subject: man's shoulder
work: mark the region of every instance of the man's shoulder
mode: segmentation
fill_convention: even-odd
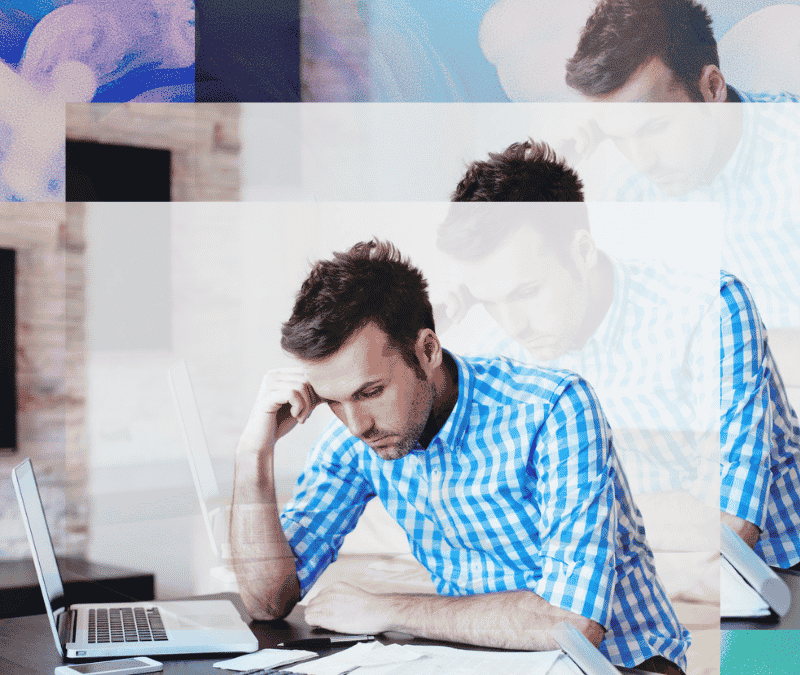
[[[718,271],[709,269],[706,273],[700,270],[674,267],[662,260],[615,260],[618,280],[626,285],[630,303],[634,304],[640,310],[652,304],[660,309],[665,305],[669,307],[706,306],[714,301],[718,294]]]
[[[738,89],[734,89],[743,103],[793,103],[800,102],[800,96],[792,93],[783,91],[777,92],[746,92]]]
[[[477,405],[496,405],[527,404],[557,399],[568,387],[583,380],[579,375],[566,369],[550,368],[535,364],[525,363],[502,356],[461,357],[473,373],[472,401]]]

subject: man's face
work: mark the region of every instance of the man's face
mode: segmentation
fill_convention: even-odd
[[[421,379],[389,342],[385,333],[371,323],[352,336],[338,352],[324,360],[316,362],[304,362],[312,388],[346,426],[352,434],[367,443],[377,455],[386,460],[400,459],[408,454],[418,441],[432,410],[434,398],[431,378]]]
[[[585,273],[558,255],[537,230],[530,226],[524,225],[506,237],[498,248],[484,259],[474,262],[458,262],[457,267],[467,288],[475,299],[483,304],[489,313],[500,325],[508,335],[529,351],[536,360],[545,361],[556,359],[568,351],[580,348],[580,331],[588,309],[589,291]]]
[[[653,58],[637,70],[622,87],[607,95],[589,100],[616,104],[601,112],[597,119],[600,130],[612,139],[622,154],[626,156],[636,169],[647,176],[667,195],[677,196],[711,183],[718,168],[715,164],[715,154],[720,144],[718,122],[706,103],[693,103],[685,88],[676,82],[672,72],[657,58]],[[624,105],[630,102],[639,102],[639,105]]]

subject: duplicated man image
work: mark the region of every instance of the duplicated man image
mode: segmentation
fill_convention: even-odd
[[[234,566],[245,606],[254,618],[267,620],[285,617],[335,557],[345,535],[354,527],[367,502],[376,495],[407,534],[414,556],[430,572],[437,594],[378,594],[344,583],[328,586],[308,602],[305,615],[308,624],[342,632],[400,631],[418,636],[499,648],[538,650],[556,647],[547,630],[567,619],[616,664],[676,673],[685,668],[689,635],[679,622],[656,573],[639,511],[634,503],[598,400],[590,385],[574,373],[525,365],[502,358],[462,358],[444,349],[438,339],[424,277],[390,245],[371,240],[315,264],[297,296],[292,316],[284,325],[282,347],[297,358],[298,367],[271,371],[265,377],[237,450],[231,537]],[[327,404],[336,417],[316,443],[291,502],[278,514],[273,474],[274,446],[320,404]]]

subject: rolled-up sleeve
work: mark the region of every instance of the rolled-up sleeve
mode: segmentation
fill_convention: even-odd
[[[765,364],[764,329],[749,291],[735,278],[726,276],[721,286],[720,322],[720,413],[721,486],[720,505],[722,510],[755,524],[763,530],[767,514],[767,502],[771,483],[770,458],[770,437],[772,425],[769,386],[769,373]]]
[[[576,377],[559,395],[537,435],[531,457],[531,469],[536,474],[532,489],[541,517],[539,530],[542,577],[532,590],[553,605],[591,619],[608,629],[616,580],[615,547],[617,524],[613,466],[610,461],[609,430],[595,393],[585,381]]]
[[[310,454],[305,468],[292,498],[283,509],[280,518],[285,535],[295,555],[296,570],[303,597],[330,563],[335,560],[344,538],[355,526],[367,503],[375,494],[371,483],[358,469],[355,453],[342,441],[346,438],[352,447],[352,437],[345,437],[334,424],[322,436]]]

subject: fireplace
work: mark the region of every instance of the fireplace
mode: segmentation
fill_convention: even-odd
[[[0,252],[0,453],[9,453],[15,451],[17,446],[17,423],[16,419],[17,405],[16,366],[16,254],[14,250],[2,248]]]
[[[66,200],[70,202],[99,201],[107,202],[130,201],[160,202],[171,200],[171,180],[172,168],[171,151],[164,149],[146,148],[88,141],[66,140]]]

